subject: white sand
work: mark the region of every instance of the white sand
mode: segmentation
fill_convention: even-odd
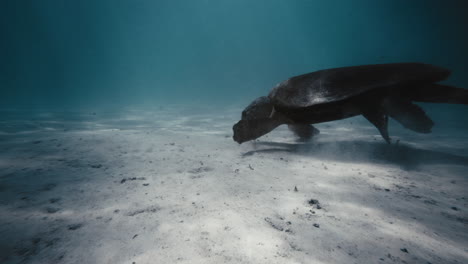
[[[437,126],[431,135],[421,135],[402,129],[398,124],[392,123],[390,133],[394,140],[401,139],[398,146],[385,144],[373,127],[361,118],[357,118],[317,125],[322,134],[307,144],[298,143],[286,128],[282,127],[256,142],[239,145],[232,140],[231,127],[240,115],[241,107],[225,110],[213,108],[205,109],[173,106],[151,111],[124,111],[120,114],[101,112],[27,114],[20,112],[2,112],[0,130],[0,263],[312,263],[468,263],[468,192],[468,137],[466,119],[452,122],[441,115],[435,122],[444,122],[445,126]],[[311,199],[318,199],[318,204],[308,204]]]

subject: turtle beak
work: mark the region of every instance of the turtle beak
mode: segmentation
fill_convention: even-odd
[[[236,123],[233,127],[233,140],[240,144],[241,144],[244,142],[248,141],[248,134],[247,136],[248,128],[246,127],[246,123],[241,120],[240,121]]]

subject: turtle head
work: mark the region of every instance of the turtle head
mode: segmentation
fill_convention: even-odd
[[[266,118],[270,117],[271,114],[273,110],[273,105],[270,100],[267,96],[263,96],[256,99],[245,108],[242,112],[242,120],[250,120],[255,119]]]
[[[242,119],[232,127],[234,132],[233,139],[240,144],[247,141],[256,139],[261,136],[266,134],[278,126],[282,123],[279,119],[271,118],[274,108],[270,101],[269,97],[259,97],[246,107],[242,113]]]

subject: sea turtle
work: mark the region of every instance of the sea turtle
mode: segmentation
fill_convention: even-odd
[[[421,133],[430,133],[434,123],[425,113],[423,109],[412,102],[422,102],[462,104],[468,104],[468,90],[436,83],[448,78],[450,71],[441,67],[420,63],[392,63],[388,64],[365,65],[321,70],[306,74],[293,77],[280,83],[272,89],[268,96],[259,97],[244,109],[241,120],[233,126],[234,133],[233,138],[236,142],[241,143],[257,138],[268,133],[280,125],[285,124],[300,138],[306,140],[320,132],[310,124],[332,121],[362,115],[376,127],[387,143],[391,142],[387,128],[389,115],[408,129]]]

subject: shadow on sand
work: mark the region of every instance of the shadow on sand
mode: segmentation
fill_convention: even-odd
[[[438,164],[447,164],[468,166],[468,157],[438,151],[425,149],[403,144],[394,144],[390,145],[380,142],[356,141],[338,141],[334,142],[283,143],[271,142],[257,142],[256,146],[261,148],[243,153],[243,157],[251,156],[257,153],[267,153],[288,152],[293,154],[309,156],[325,160],[334,160],[344,162],[367,162],[369,161],[381,163],[387,163],[399,165],[406,169],[416,169],[419,165]]]

